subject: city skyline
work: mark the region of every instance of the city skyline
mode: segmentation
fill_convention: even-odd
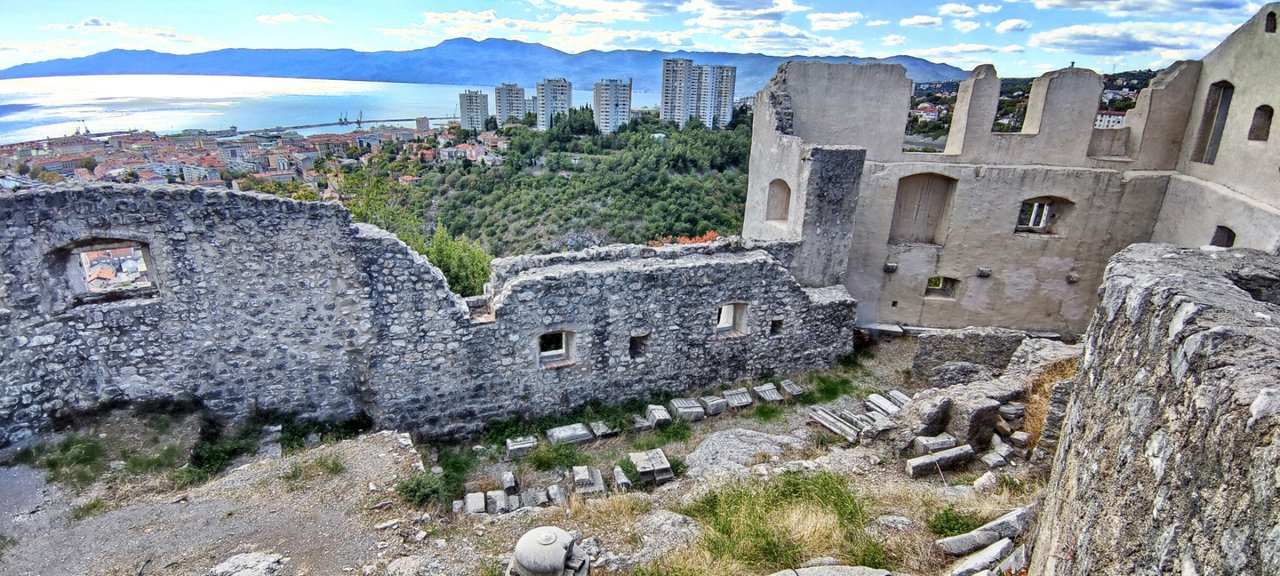
[[[994,63],[1004,75],[1031,76],[1072,63],[1104,72],[1164,66],[1177,59],[1198,58],[1257,10],[1259,3],[1227,0],[1154,1],[1112,0],[987,0],[983,2],[876,3],[829,0],[554,0],[434,2],[426,10],[419,2],[372,0],[358,10],[339,10],[334,4],[281,0],[264,9],[261,3],[228,1],[211,13],[206,4],[180,0],[168,3],[165,10],[152,10],[139,0],[105,3],[71,0],[63,2],[34,4],[8,14],[0,26],[0,68],[42,60],[83,56],[116,48],[152,50],[184,54],[228,48],[346,48],[364,51],[409,50],[432,46],[452,37],[501,38],[540,43],[567,52],[625,49],[750,52],[784,56],[841,55],[883,57],[904,54],[969,69],[980,63]]]

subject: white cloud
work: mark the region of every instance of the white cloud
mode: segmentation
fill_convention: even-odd
[[[882,26],[890,24],[890,20],[873,20],[868,22],[867,22],[866,26],[871,27]]]
[[[979,12],[987,14],[995,13],[1000,11],[1004,7],[1000,5],[979,4],[977,8]]]
[[[330,19],[322,15],[310,14],[296,14],[288,12],[274,14],[263,14],[256,17],[256,21],[263,24],[276,25],[284,23],[305,22],[325,24],[330,23]]]
[[[789,14],[811,10],[809,7],[798,4],[793,0],[720,0],[688,0],[676,9],[680,12],[692,13],[696,15],[684,21],[685,26],[708,28],[735,28],[765,24],[778,24]]]
[[[996,32],[1003,34],[1004,33],[1020,31],[1024,31],[1030,28],[1032,24],[1028,21],[1023,19],[1008,19],[999,23],[995,28]]]
[[[1025,50],[1022,46],[1014,44],[1003,46],[969,43],[960,43],[960,44],[913,50],[909,52],[910,55],[924,58],[935,57],[943,58],[964,55],[996,53],[1017,53]]]
[[[190,44],[209,44],[204,39],[194,36],[179,34],[171,27],[160,28],[144,27],[134,27],[124,22],[105,19],[94,16],[77,23],[63,24],[48,24],[40,26],[40,29],[77,31],[83,33],[102,33],[116,35],[127,38],[140,39],[165,43]]]
[[[897,46],[902,44],[908,40],[908,38],[902,35],[890,34],[892,35],[887,35],[881,38],[881,44],[884,46]]]
[[[745,52],[756,52],[785,55],[831,56],[844,56],[860,54],[863,50],[862,43],[854,40],[840,40],[828,37],[815,35],[788,24],[758,24],[754,26],[734,29],[725,33],[723,37],[731,41],[735,48]]]
[[[1120,56],[1132,54],[1146,54],[1158,58],[1150,65],[1163,66],[1180,59],[1199,58],[1211,50],[1237,27],[1233,24],[1212,24],[1200,22],[1126,22],[1128,23],[1076,25],[1034,34],[1028,43],[1032,46],[1052,51],[1059,51],[1094,56]]]
[[[956,20],[952,22],[952,26],[958,31],[962,33],[969,33],[981,27],[981,26],[978,22],[961,20]]]
[[[1246,16],[1256,12],[1261,7],[1252,1],[1228,0],[1034,0],[1035,7],[1039,9],[1062,9],[1091,10],[1115,16],[1131,16],[1165,14],[1180,14],[1192,12],[1217,13],[1225,15]]]
[[[954,3],[947,3],[939,6],[938,13],[943,16],[949,16],[963,18],[969,18],[977,15],[977,10],[970,6],[964,4]]]
[[[928,27],[941,25],[942,19],[938,17],[925,15],[918,15],[907,18],[904,18],[899,21],[900,26]]]
[[[810,28],[815,31],[833,30],[841,30],[847,28],[860,21],[865,17],[861,12],[841,12],[837,13],[815,13],[805,16],[811,23]]]

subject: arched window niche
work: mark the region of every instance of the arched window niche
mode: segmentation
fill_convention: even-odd
[[[905,177],[899,181],[888,242],[895,244],[919,243],[930,244],[942,244],[945,231],[950,202],[957,183],[956,179],[932,172]]]
[[[769,183],[766,208],[766,221],[775,224],[786,224],[789,219],[791,202],[791,188],[783,179],[776,179]]]

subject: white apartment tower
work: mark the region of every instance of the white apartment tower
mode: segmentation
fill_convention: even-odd
[[[710,128],[720,128],[727,125],[732,115],[736,76],[736,67],[720,65],[693,65],[692,60],[671,58],[663,60],[663,74],[661,112],[661,119],[677,122],[682,128],[690,117],[697,117]]]
[[[495,88],[495,102],[497,118],[499,125],[506,123],[509,119],[514,118],[518,121],[522,120],[526,113],[526,107],[525,90],[515,84],[505,83]]]
[[[488,96],[479,90],[467,90],[460,94],[460,119],[461,127],[466,130],[483,131],[485,127],[485,122],[489,116]]]
[[[549,129],[556,114],[567,114],[572,106],[572,84],[564,78],[551,78],[537,84],[536,94],[537,102],[537,120],[536,129],[545,130]]]
[[[630,113],[632,98],[632,84],[631,80],[624,82],[617,79],[604,79],[594,84],[593,103],[593,112],[595,124],[602,134],[612,133],[630,120]]]

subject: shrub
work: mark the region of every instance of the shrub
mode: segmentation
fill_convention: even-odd
[[[524,461],[536,470],[544,471],[567,468],[584,464],[587,459],[576,446],[566,444],[554,445],[549,443],[541,443],[527,454]]]
[[[447,507],[462,493],[467,476],[475,464],[475,456],[472,452],[460,453],[443,451],[439,453],[439,465],[444,472],[440,475],[424,472],[402,480],[396,484],[395,491],[408,502],[421,506],[433,501]]]
[[[180,488],[204,482],[227,467],[238,457],[256,450],[261,436],[260,427],[253,425],[247,425],[235,434],[224,435],[223,427],[215,421],[207,418],[200,432],[200,437],[193,449],[188,464],[171,475],[171,480]]]
[[[105,469],[105,450],[101,442],[96,438],[84,436],[70,435],[51,448],[43,444],[25,448],[15,455],[15,462],[46,469],[49,482],[59,482],[78,488],[82,488],[93,482]]]
[[[953,536],[967,533],[977,528],[983,524],[982,520],[975,514],[971,512],[962,512],[957,510],[949,504],[947,507],[934,513],[928,521],[928,526],[935,534],[945,537]]]
[[[442,475],[438,475],[428,472],[423,472],[401,480],[395,486],[395,491],[407,502],[420,506],[424,505],[433,500],[439,502],[446,494],[445,483]],[[451,499],[453,495],[448,495]]]

